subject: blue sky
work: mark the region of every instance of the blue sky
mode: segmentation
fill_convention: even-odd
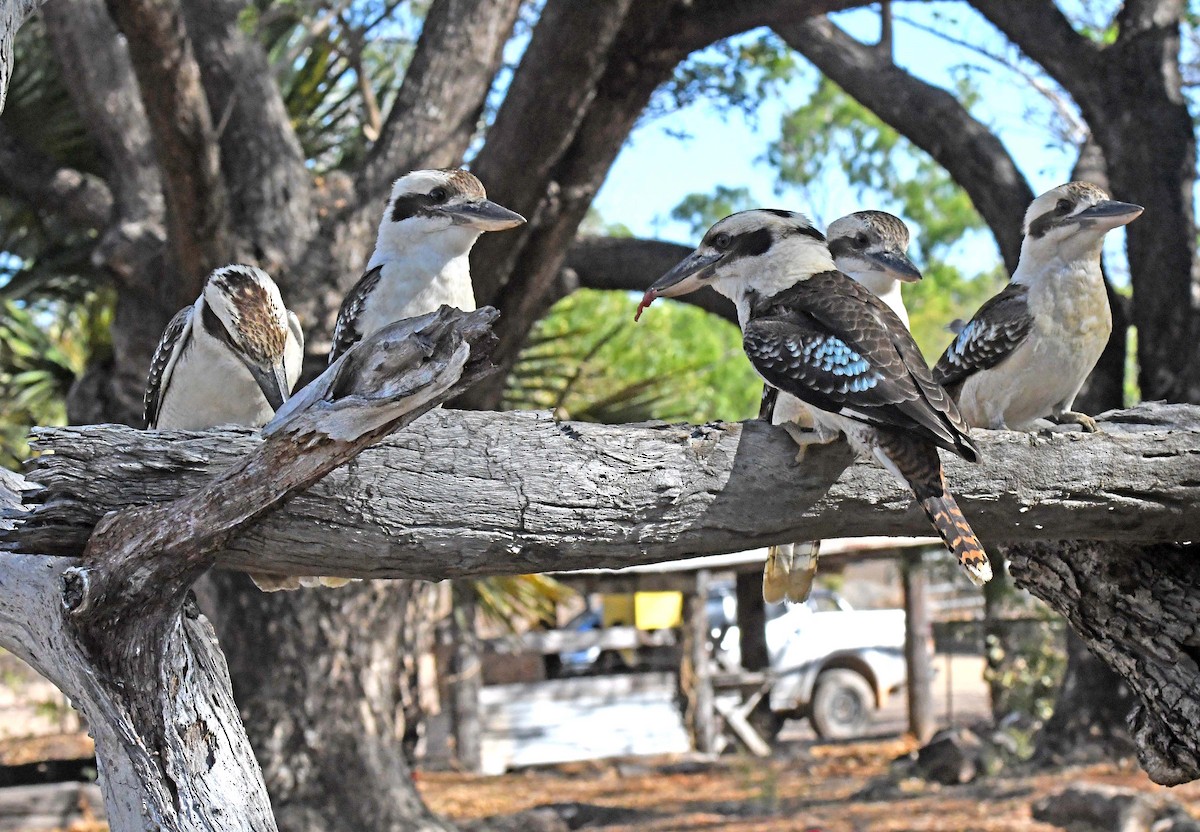
[[[644,123],[635,130],[613,168],[594,205],[606,221],[627,224],[635,234],[686,243],[696,242],[689,226],[669,219],[670,210],[690,192],[711,193],[717,185],[748,187],[758,204],[806,211],[825,223],[849,211],[875,206],[862,203],[844,181],[832,176],[816,195],[818,204],[805,204],[803,195],[794,190],[777,193],[775,172],[763,157],[769,142],[778,137],[782,115],[806,102],[816,82],[816,72],[811,67],[762,104],[752,120],[736,110],[721,112],[713,103],[702,100],[670,115]],[[1074,149],[1062,146],[1049,129],[1051,105],[1016,74],[976,53],[906,23],[907,18],[995,52],[1011,52],[1004,38],[981,18],[956,1],[917,4],[897,4],[894,37],[896,62],[929,82],[949,88],[953,82],[953,69],[966,63],[980,68],[972,74],[982,98],[974,114],[996,131],[1037,193],[1067,180],[1074,161]],[[954,256],[969,271],[982,271],[999,260],[991,235],[982,233],[966,241]],[[837,21],[855,36],[868,42],[878,38],[878,12],[869,8],[838,15]]]

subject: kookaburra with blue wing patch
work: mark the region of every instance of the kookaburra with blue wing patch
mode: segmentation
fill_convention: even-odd
[[[805,402],[813,411],[816,441],[831,441],[844,432],[858,452],[874,458],[911,490],[945,543],[977,584],[991,578],[987,555],[946,487],[938,447],[975,462],[979,454],[952,399],[933,378],[908,330],[892,310],[867,289],[837,270],[824,236],[801,214],[777,210],[752,210],[719,220],[705,235],[698,249],[657,281],[646,293],[639,310],[658,297],[681,296],[708,284],[734,302],[743,335],[743,346],[756,371],[768,384]]]
[[[827,242],[837,269],[866,287],[887,304],[907,328],[910,320],[901,293],[901,283],[919,281],[922,274],[907,256],[910,232],[902,220],[888,212],[868,210],[852,213],[836,220],[828,227]],[[820,540],[769,546],[763,577],[763,598],[768,603],[778,603],[786,599],[797,603],[807,598],[815,578],[820,549]],[[815,428],[812,413],[804,403],[767,385],[764,390],[761,418],[782,426],[795,437],[805,438],[805,432]],[[802,459],[806,443],[801,441],[797,461]]]
[[[482,233],[512,228],[525,222],[523,216],[487,199],[481,180],[465,170],[417,170],[397,179],[393,186],[379,226],[375,248],[363,276],[343,300],[335,328],[330,364],[360,339],[391,323],[434,311],[444,304],[470,312],[476,308],[469,263],[469,252]]]
[[[168,324],[152,358],[144,402],[144,417],[148,429],[202,430],[223,425],[259,427],[267,423],[290,394],[301,373],[304,339],[298,318],[286,308],[277,285],[264,271],[248,265],[230,265],[211,272],[197,301],[176,314]],[[336,587],[347,582],[340,578],[304,578],[251,574],[256,584],[264,590],[291,589],[319,582]]]
[[[993,429],[1028,429],[1036,419],[1050,417],[1061,423],[1077,423],[1090,432],[1097,430],[1093,418],[1072,410],[1075,398],[1103,352],[1113,326],[1101,264],[1101,251],[1104,234],[1137,218],[1144,208],[1112,199],[1101,189],[1088,183],[1074,182],[1053,188],[1033,201],[1024,218],[1024,237],[1018,266],[1005,289],[985,303],[962,329],[934,367],[934,378],[952,393],[969,425]]]

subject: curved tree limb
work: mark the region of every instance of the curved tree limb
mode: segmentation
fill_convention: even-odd
[[[934,158],[970,196],[973,203],[994,234],[1009,273],[1016,270],[1023,238],[1022,223],[1025,211],[1035,195],[1002,143],[987,127],[972,116],[950,92],[923,81],[894,63],[889,52],[856,41],[827,18],[814,18],[777,24],[774,29],[784,40],[873,113]]]
[[[146,109],[163,180],[168,248],[176,279],[173,289],[179,307],[197,297],[210,270],[228,261],[230,235],[229,198],[222,176],[214,123],[178,0],[106,0],[109,13],[126,38],[130,57]]]
[[[238,17],[247,4],[242,0],[183,0],[183,8],[211,113],[220,125],[218,138],[223,179],[229,191],[236,260],[252,260],[272,274],[286,287],[286,267],[300,258],[317,227],[313,198],[312,176],[262,46],[239,28]]]

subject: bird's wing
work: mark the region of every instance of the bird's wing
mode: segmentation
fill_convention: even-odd
[[[817,408],[870,424],[903,429],[971,459],[977,455],[953,400],[932,379],[918,348],[894,312],[865,288],[838,272],[825,272],[803,281],[756,307],[743,331],[743,345],[754,366],[767,382]]]
[[[1028,290],[1026,286],[1010,282],[1002,291],[987,301],[960,331],[933,368],[933,377],[940,385],[949,386],[958,384],[974,373],[993,367],[1013,352],[1026,338],[1034,322],[1028,306]]]
[[[361,339],[363,334],[356,324],[364,308],[366,299],[378,284],[381,277],[382,264],[366,271],[344,299],[339,312],[333,336],[333,341],[329,357],[330,365],[347,350]]]
[[[144,420],[147,428],[152,429],[156,428],[164,394],[169,385],[171,376],[179,358],[191,343],[191,323],[194,310],[192,305],[180,310],[168,323],[155,350],[149,372],[144,400]]]

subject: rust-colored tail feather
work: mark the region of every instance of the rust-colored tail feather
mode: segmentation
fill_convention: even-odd
[[[942,495],[926,497],[919,502],[945,544],[957,558],[973,583],[979,587],[991,579],[992,571],[987,555],[951,494],[944,491]]]

